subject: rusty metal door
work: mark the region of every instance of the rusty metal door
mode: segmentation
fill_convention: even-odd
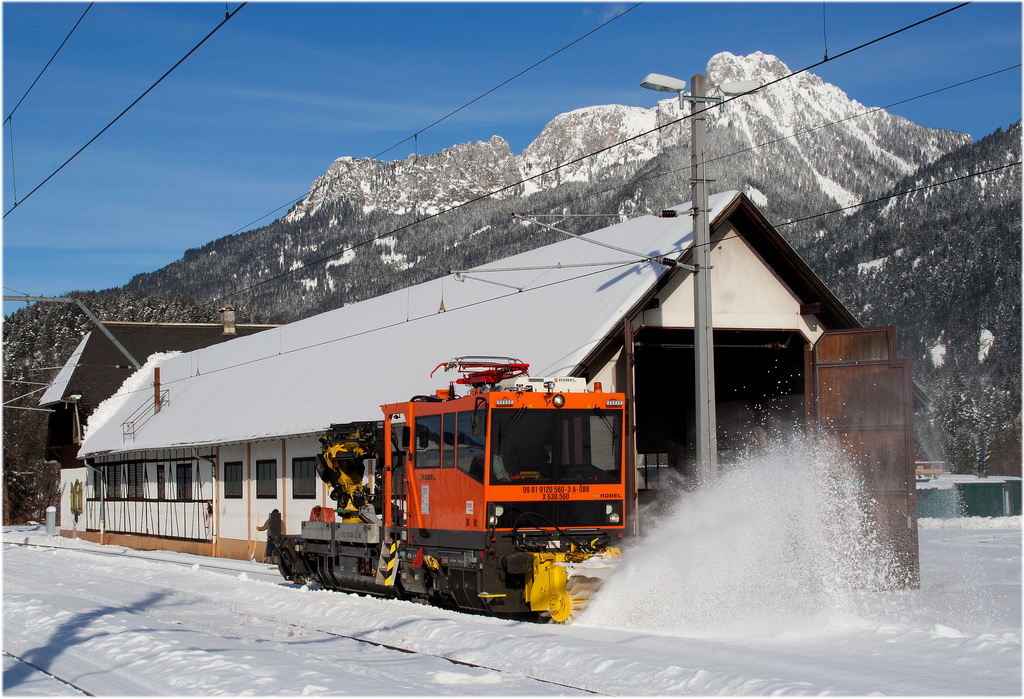
[[[880,533],[893,548],[907,574],[908,582],[915,587],[919,584],[919,566],[914,461],[913,399],[910,361],[896,356],[894,327],[826,331],[811,350],[809,381],[808,411],[813,425],[822,432],[831,436],[851,455],[873,501],[872,515]]]

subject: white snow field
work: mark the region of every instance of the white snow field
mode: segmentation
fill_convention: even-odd
[[[6,527],[3,538],[3,690],[5,694],[184,695],[552,695],[590,693],[614,695],[1021,695],[1021,518],[921,520],[921,588],[880,592],[899,575],[856,504],[862,499],[851,481],[824,475],[812,456],[787,453],[729,471],[713,485],[680,499],[625,556],[624,562],[581,618],[567,626],[521,623],[463,614],[412,603],[302,588],[285,582],[268,565],[161,552],[138,552],[47,535],[38,527]]]

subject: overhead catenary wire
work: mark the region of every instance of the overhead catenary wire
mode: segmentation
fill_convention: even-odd
[[[366,335],[433,317],[438,313],[427,313],[412,318],[407,310],[405,319],[296,347],[203,372],[203,376],[254,364],[280,356],[293,354]],[[445,312],[454,312],[490,303],[520,293],[526,293],[566,283],[615,269],[650,264],[653,260],[636,260],[604,263],[597,263],[602,269],[528,288],[508,285],[512,292],[450,308]],[[944,181],[896,193],[850,207],[846,207],[774,226],[777,227],[835,213],[858,206],[864,206],[900,196],[1008,168],[1021,165],[1020,160],[1012,163]],[[162,382],[165,387],[195,378],[191,375]],[[126,393],[126,395],[151,392],[151,387],[147,386]],[[588,266],[582,265],[549,266],[543,269]],[[683,247],[666,253],[666,255],[682,252]],[[732,235],[725,238],[737,238],[742,236]],[[516,271],[513,267],[503,271]],[[475,274],[485,270],[472,270]],[[523,270],[533,269],[524,267]]]
[[[205,376],[269,360],[278,357],[289,355],[378,332],[435,317],[438,313],[432,312],[410,317],[407,310],[407,317],[403,319],[296,347],[281,349],[273,353],[212,369],[205,370],[200,374],[186,376],[176,379],[162,380],[161,386],[166,387],[201,376]],[[648,265],[650,261],[636,260],[624,263],[620,262],[604,266],[600,269],[575,276],[552,281],[532,287],[524,287],[515,291],[449,308],[444,312],[451,313],[491,303],[519,293],[528,293],[573,281],[620,268]],[[131,395],[141,393],[152,393],[152,386],[124,392],[120,395]]]
[[[894,198],[977,177],[994,172],[1021,165],[1022,161],[1018,160],[1010,163],[971,173],[950,179],[904,190],[881,197],[855,204],[804,217],[773,225],[776,228],[795,224],[854,209],[889,200]]]
[[[337,251],[294,266],[287,270],[219,296],[202,305],[209,306],[219,303],[231,297],[273,282],[380,240],[400,233],[416,225],[497,195],[522,185],[659,131],[724,105],[805,73],[827,62],[819,61],[769,82],[749,92],[727,98],[686,115],[626,138],[514,182],[482,194],[450,207],[424,216],[368,239],[348,245]],[[971,2],[963,2],[842,52],[829,60],[836,60],[967,6]]]
[[[383,327],[379,327],[379,329],[370,329],[366,331],[355,334],[356,335],[364,335],[366,334],[375,332],[379,330],[383,330]],[[327,342],[321,343],[317,343],[317,345],[326,344],[330,342],[336,342],[345,339],[347,339],[347,337],[346,338],[338,338],[326,341]],[[429,317],[427,316],[421,316],[417,318],[407,318],[406,322],[409,322],[417,320],[422,318],[423,317]],[[497,298],[501,298],[502,297],[497,297],[494,299],[488,299],[477,303],[485,303],[490,301],[497,300]],[[295,348],[297,349],[291,351],[298,351],[307,348]],[[827,213],[834,213],[832,212],[826,212],[826,214],[820,214],[823,215],[827,215]],[[551,282],[554,283],[560,283],[561,281],[557,281],[555,282]],[[335,256],[330,256],[330,257],[325,259],[329,259]],[[264,357],[261,359],[265,359],[270,357]],[[931,186],[938,186],[938,182],[937,184]],[[583,159],[578,159],[578,161],[573,161],[576,162]],[[562,281],[567,281],[569,279],[566,279]],[[558,166],[560,167],[564,167],[564,165],[562,166]],[[541,173],[542,175],[547,173]],[[397,323],[391,323],[394,324],[399,324]],[[629,140],[633,140],[631,139],[626,139]],[[409,227],[407,226],[402,226],[405,227]],[[352,337],[353,336],[348,336],[348,337]],[[226,368],[230,368],[228,367],[223,367]],[[626,142],[628,141],[624,141],[622,142]],[[612,147],[614,146],[610,146],[608,147]],[[481,199],[483,198],[479,198],[477,199]],[[463,206],[465,205],[461,205],[459,206]],[[441,212],[439,213],[443,213],[445,212]],[[783,224],[781,225],[785,225],[787,224]],[[633,263],[631,264],[635,264],[637,263]],[[476,305],[478,304],[474,304],[472,305]],[[458,309],[454,309],[452,310],[456,310]],[[146,391],[149,389],[145,389]],[[664,125],[667,126],[669,125]],[[603,148],[602,151],[604,150]],[[520,292],[515,292],[518,293]],[[245,362],[248,363],[250,362]]]
[[[600,25],[541,59],[473,99],[455,109],[419,130],[414,134],[400,141],[370,157],[375,159],[412,139],[416,139],[421,134],[439,124],[520,77],[582,41],[643,4],[642,2],[638,2],[612,17]]]
[[[418,151],[418,136],[510,83],[587,38],[638,7],[644,3],[640,2],[625,9],[595,28],[582,35],[507,79],[441,117],[407,137],[368,157],[371,161],[376,159],[412,139],[416,144],[414,152]],[[249,229],[250,227],[284,209],[292,206],[308,196],[307,191],[231,232],[227,235],[233,235]],[[355,168],[353,163],[345,174]]]
[[[848,121],[859,118],[903,104],[930,96],[1020,68],[1022,64],[1018,63],[939,88],[878,107],[870,108],[858,113],[832,121],[823,123],[795,132],[708,159],[709,164],[791,139]],[[648,176],[582,195],[575,200],[580,201],[618,190],[624,187],[652,181],[680,172],[689,171],[690,164],[683,167],[664,170]],[[553,217],[571,217],[575,214],[549,214]],[[551,206],[555,208],[568,204],[568,201]],[[542,216],[542,214],[531,212],[530,216]]]
[[[974,176],[978,176],[990,172],[1007,168],[1005,167],[1019,166],[1021,162],[1017,161],[1017,162],[983,171],[978,173],[974,173],[943,182],[939,183],[935,183],[925,186],[890,195],[889,196],[873,200],[859,204],[841,208],[842,209],[837,209],[801,219],[795,219],[795,220],[780,224],[777,226],[784,226],[793,224],[813,218],[843,211],[849,209],[867,205],[873,203],[905,194],[926,189],[944,184],[961,180]],[[336,338],[338,339],[330,340],[331,342],[347,338]],[[298,348],[294,350],[289,351],[297,351],[306,348]],[[373,330],[369,330],[365,332],[373,332]],[[405,322],[409,322],[408,318]],[[317,343],[321,345],[325,343]],[[948,89],[947,87],[942,89]],[[629,263],[634,265],[635,263]],[[554,283],[560,283],[559,281]],[[494,299],[488,299],[489,301]],[[357,334],[363,334],[362,332]],[[418,320],[418,318],[413,320]],[[270,357],[266,357],[265,359]]]
[[[922,191],[970,179],[994,172],[1022,165],[1022,161],[1017,161],[1009,163],[949,179],[896,192],[880,197],[844,207],[823,212],[781,223],[771,224],[775,229],[863,207]],[[714,241],[707,245],[716,245],[721,242],[743,237],[741,233],[732,233]]]
[[[601,266],[598,270],[528,288],[502,284],[512,289],[512,292],[450,308],[444,312],[455,312],[500,300],[515,294],[526,293],[566,283],[615,269],[651,264],[659,260],[635,260],[603,263],[556,265],[537,267],[545,270],[589,266]],[[433,317],[437,313],[428,313],[411,318],[407,307],[405,319],[362,330],[348,334],[285,350],[203,372],[207,375],[257,363],[284,355],[288,355],[381,331]],[[859,204],[776,225],[775,228],[898,197],[907,194],[963,180],[1012,167],[1021,165],[1021,160],[1011,163],[943,181],[899,192]],[[533,271],[533,267],[524,267],[519,269],[511,268],[500,270],[472,270],[473,274],[489,271]],[[179,379],[164,381],[163,386],[169,386],[196,377],[186,376]],[[147,386],[124,394],[150,393],[152,389]],[[732,234],[714,242],[743,237],[739,234]],[[670,255],[682,252],[686,248],[678,248],[664,254]],[[491,280],[473,279],[482,282]]]
[[[618,261],[603,263],[575,264],[534,267],[511,268],[499,270],[472,270],[473,274],[489,271],[532,271],[537,268],[546,270],[590,266],[601,266],[598,270],[528,288],[501,284],[512,288],[512,292],[450,308],[445,312],[455,312],[493,302],[515,294],[526,293],[566,283],[615,269],[650,264],[659,260]],[[291,354],[366,335],[433,317],[437,313],[427,313],[412,318],[407,310],[405,319],[301,346],[207,371],[203,375],[216,373],[268,360],[279,356]],[[920,191],[1021,165],[1021,160],[943,181],[906,190],[855,205],[772,226],[776,228],[879,202]],[[167,386],[194,378],[194,376],[187,376],[180,379],[165,381],[162,385]],[[152,390],[148,386],[127,393],[148,393]],[[664,254],[669,255],[682,252],[685,248],[678,248]],[[732,234],[721,240],[740,238],[740,234]],[[474,281],[490,281],[480,279]]]
[[[72,28],[47,62],[19,100],[7,115],[4,121],[7,122],[11,120],[15,112],[31,91],[72,35],[94,4],[94,2],[90,2]]]
[[[531,288],[502,285],[514,289],[514,293],[521,293],[569,282],[587,276],[618,268],[624,268],[641,264],[646,265],[658,260],[635,260],[600,263],[574,264],[500,269],[473,269],[472,273],[546,270],[590,266],[599,266],[603,268],[587,274],[551,282]],[[776,228],[891,199],[908,194],[944,185],[1012,167],[1021,166],[1021,160],[1011,163],[943,181],[899,192],[851,206],[772,226]],[[348,335],[329,339],[309,345],[295,348],[273,355],[268,355],[237,364],[223,367],[213,371],[221,371],[269,359],[280,354],[288,354],[376,332],[437,315],[433,313],[410,318],[407,308],[406,320],[367,329]],[[506,294],[446,310],[455,311],[499,300],[512,294]],[[732,234],[714,242],[716,244],[729,239],[740,238],[741,234]],[[665,256],[682,252],[683,247],[665,253]],[[466,277],[477,281],[490,281]],[[454,274],[466,274],[460,270]],[[186,377],[177,381],[185,380],[192,377]],[[143,392],[142,388],[135,392]],[[164,384],[176,383],[172,381]]]
[[[21,204],[30,197],[63,169],[118,121],[194,53],[226,23],[247,4],[247,0],[239,5],[234,11],[226,15],[224,19],[180,59],[94,136],[37,185],[19,201],[15,200],[14,205],[3,214],[4,219]]]

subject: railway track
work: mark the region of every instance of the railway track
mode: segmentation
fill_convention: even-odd
[[[47,670],[25,659],[12,654],[4,650],[3,655],[8,658],[10,658],[17,662],[62,684],[71,688],[85,696],[96,696],[68,680],[50,672]],[[5,669],[5,676],[7,671]]]
[[[264,571],[253,570],[250,563],[244,561],[235,566],[228,562],[208,563],[200,561],[179,561],[130,549],[119,549],[110,551],[28,542],[3,541],[3,546],[56,550],[110,557],[129,558],[203,569],[221,572],[240,573],[274,581],[283,587],[300,587],[282,579],[276,569]],[[464,661],[444,655],[374,640],[357,635],[343,633],[307,624],[287,621],[246,610],[246,617],[295,629],[304,633],[311,633],[360,643],[401,654],[434,658],[458,666],[500,673],[509,673],[510,669],[495,666]],[[564,690],[571,690],[594,695],[606,695],[596,690],[517,671],[511,671],[517,676]],[[4,654],[88,696],[94,696],[72,682],[4,650]],[[110,600],[97,596],[92,596],[97,603],[109,603]]]

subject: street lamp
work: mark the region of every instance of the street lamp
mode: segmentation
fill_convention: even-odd
[[[707,188],[705,146],[706,135],[705,104],[718,104],[724,98],[706,96],[704,75],[699,73],[691,76],[691,94],[684,94],[686,81],[651,72],[642,80],[641,87],[657,91],[678,93],[681,108],[684,102],[691,102],[691,167],[693,231],[694,326],[695,378],[695,418],[696,422],[695,461],[699,478],[703,481],[714,477],[718,471],[714,379],[713,332],[711,296],[710,255],[709,207]],[[726,95],[745,94],[760,86],[752,80],[722,84],[719,89]]]

